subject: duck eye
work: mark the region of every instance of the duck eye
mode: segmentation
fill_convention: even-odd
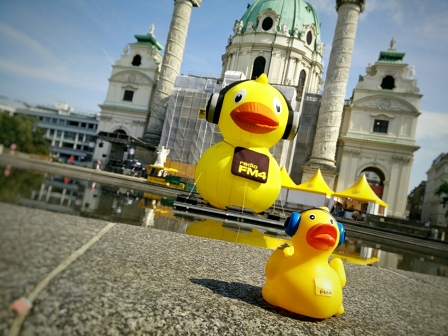
[[[280,99],[276,97],[274,97],[273,102],[273,106],[276,113],[279,114],[282,112],[282,105]]]
[[[314,216],[313,214],[308,217],[312,220],[316,219],[315,218],[315,214]]]
[[[244,89],[239,91],[235,94],[234,98],[234,102],[237,103],[241,102],[245,97],[246,95],[246,89],[245,91]]]
[[[334,222],[333,219],[330,219],[330,222],[333,226]]]

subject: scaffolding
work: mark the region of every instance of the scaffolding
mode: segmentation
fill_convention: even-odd
[[[185,167],[189,165],[195,166],[203,153],[207,149],[215,143],[221,141],[222,137],[219,132],[217,125],[210,123],[199,117],[200,109],[205,109],[209,98],[213,92],[217,83],[216,79],[192,77],[178,77],[174,88],[168,102],[166,118],[162,132],[160,144],[170,149],[170,157],[172,162],[176,162]],[[181,166],[179,170],[183,170]]]

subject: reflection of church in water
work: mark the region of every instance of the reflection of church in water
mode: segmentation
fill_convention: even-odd
[[[233,34],[229,37],[222,60],[221,74],[214,78],[191,75],[179,75],[180,66],[191,10],[201,4],[200,0],[186,1],[174,1],[174,11],[167,43],[164,47],[156,40],[153,25],[147,35],[135,35],[136,41],[126,46],[121,57],[113,65],[107,97],[101,106],[100,134],[94,157],[105,162],[112,159],[138,158],[148,165],[155,160],[154,149],[159,145],[171,150],[165,165],[178,170],[181,176],[193,177],[196,162],[205,150],[222,139],[217,127],[201,118],[199,111],[205,109],[209,96],[235,80],[256,78],[262,73],[266,73],[270,82],[283,92],[295,110],[301,113],[298,133],[294,141],[282,141],[272,148],[271,152],[280,165],[284,165],[296,184],[307,181],[319,167],[328,184],[335,192],[347,189],[364,173],[375,193],[389,205],[387,215],[404,219],[407,193],[414,152],[419,148],[414,143],[421,96],[414,77],[414,69],[403,62],[405,54],[396,50],[394,39],[388,50],[381,51],[376,62],[367,66],[365,75],[360,75],[350,99],[345,99],[346,88],[358,17],[364,8],[365,0],[336,0],[338,19],[324,86],[322,54],[328,49],[321,40],[319,19],[312,5],[302,0],[254,0],[233,25]],[[179,35],[179,27],[184,28],[185,37]],[[386,210],[379,209],[380,214]]]

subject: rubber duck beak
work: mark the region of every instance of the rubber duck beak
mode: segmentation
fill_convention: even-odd
[[[307,243],[312,247],[318,250],[326,251],[335,246],[336,241],[337,237],[337,231],[336,227],[328,224],[317,224],[310,228],[307,233],[306,236]]]
[[[277,117],[270,108],[263,104],[255,102],[248,102],[240,105],[233,109],[230,115],[235,124],[242,129],[248,132],[258,134],[264,134],[272,131],[278,128],[279,122]]]

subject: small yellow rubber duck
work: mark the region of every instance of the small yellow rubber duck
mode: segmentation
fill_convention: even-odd
[[[342,301],[343,297],[342,290],[346,283],[346,277],[344,267],[340,258],[334,258],[328,262],[330,256],[336,246],[342,244],[345,238],[345,231],[342,225],[333,218],[326,207],[307,209],[300,213],[292,213],[285,223],[285,232],[291,236],[293,246],[280,250],[276,250],[268,260],[265,268],[266,278],[266,283],[262,290],[262,295],[267,302],[275,306],[281,307],[292,312],[311,317],[321,319],[327,318],[344,312]]]
[[[196,187],[202,198],[216,208],[225,209],[229,206],[235,206],[252,210],[258,213],[264,211],[272,205],[279,195],[282,183],[282,175],[278,164],[268,149],[283,139],[292,140],[297,132],[299,115],[292,108],[280,91],[268,83],[267,75],[262,74],[255,80],[238,81],[227,86],[218,93],[213,94],[210,99],[206,110],[208,122],[217,123],[224,140],[216,144],[205,151],[198,162],[195,172]]]

